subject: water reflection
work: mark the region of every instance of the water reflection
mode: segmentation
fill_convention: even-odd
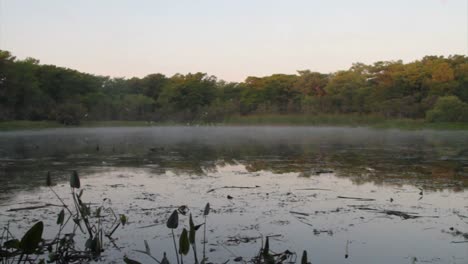
[[[70,170],[78,170],[82,176],[85,201],[101,201],[103,197],[109,198],[117,213],[129,215],[130,225],[119,232],[118,246],[126,250],[121,251],[113,249],[106,251],[105,260],[119,262],[124,254],[134,254],[133,249],[142,249],[144,238],[159,252],[172,250],[171,239],[164,222],[173,209],[181,205],[188,205],[198,223],[205,203],[209,201],[214,209],[209,222],[210,260],[219,264],[232,257],[225,247],[239,255],[252,256],[257,253],[261,235],[278,235],[270,242],[274,250],[309,251],[313,263],[343,263],[347,240],[350,248],[348,263],[410,263],[414,256],[420,261],[435,263],[467,263],[466,244],[450,244],[457,239],[448,232],[453,227],[466,232],[466,189],[468,185],[468,134],[464,132],[441,132],[429,131],[407,132],[373,130],[358,128],[215,127],[165,127],[157,128],[79,129],[72,130],[60,129],[31,132],[0,132],[0,225],[14,219],[12,230],[20,233],[36,219],[48,219],[47,232],[53,233],[57,208],[51,208],[13,213],[6,210],[35,202],[48,202],[56,198],[44,187],[46,171],[51,171],[54,180],[60,183],[54,188],[63,197],[68,197],[69,189],[66,183]],[[415,213],[421,217],[410,219],[384,214],[385,210],[395,210]],[[371,199],[366,201],[342,199],[337,196],[363,197]],[[260,186],[253,189],[229,189],[222,186]],[[418,194],[422,188],[424,195]]]
[[[356,184],[364,184],[370,182],[381,185],[388,184],[393,185],[410,184],[429,189],[440,190],[446,188],[458,191],[468,188],[468,132],[448,132],[428,131],[408,132],[371,130],[362,128],[331,128],[237,127],[194,128],[190,127],[164,127],[160,128],[145,128],[59,129],[31,132],[12,132],[0,134],[0,193],[12,193],[12,191],[33,188],[43,181],[43,177],[48,170],[60,175],[69,170],[88,170],[95,167],[109,166],[118,167],[149,167],[159,174],[169,170],[177,174],[184,173],[203,175],[207,171],[213,171],[221,164],[243,164],[249,172],[268,171],[275,173],[286,173],[297,172],[306,177],[312,177],[324,170],[332,170],[337,176],[349,178]]]

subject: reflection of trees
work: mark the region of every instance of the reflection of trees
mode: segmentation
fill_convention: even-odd
[[[304,177],[314,177],[319,169],[332,169],[336,176],[350,179],[355,184],[373,183],[379,185],[399,186],[405,184],[420,186],[432,189],[449,188],[455,190],[461,190],[468,187],[468,153],[448,144],[442,149],[419,141],[402,144],[398,146],[357,144],[343,141],[335,144],[305,143],[298,144],[286,142],[247,142],[232,144],[210,144],[193,141],[166,145],[162,143],[153,148],[154,144],[148,144],[142,140],[137,144],[125,144],[125,142],[101,142],[100,152],[95,151],[96,141],[88,140],[88,142],[73,146],[74,155],[53,156],[58,153],[68,153],[72,151],[61,152],[59,147],[49,149],[42,145],[38,150],[31,149],[25,150],[29,145],[19,144],[14,145],[21,155],[43,157],[36,159],[19,160],[8,162],[3,162],[0,167],[0,184],[9,188],[35,187],[43,184],[46,171],[56,172],[64,179],[68,178],[66,172],[72,169],[85,170],[104,166],[121,167],[147,167],[147,165],[158,165],[152,169],[155,174],[170,171],[176,174],[191,174],[202,175],[215,171],[219,167],[235,164],[243,164],[248,172],[268,171],[275,173],[286,173],[295,172]]]

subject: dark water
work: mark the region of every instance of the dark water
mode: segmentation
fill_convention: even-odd
[[[57,129],[32,132],[0,132],[0,224],[4,225],[11,219],[10,227],[20,234],[36,220],[48,219],[46,231],[53,235],[57,228],[54,222],[59,209],[55,207],[9,213],[8,209],[40,203],[57,202],[49,190],[43,187],[46,173],[50,171],[59,185],[54,189],[68,199],[67,181],[71,170],[79,170],[84,186],[84,199],[93,202],[109,198],[115,211],[129,216],[130,224],[116,232],[118,250],[110,245],[103,260],[120,262],[122,255],[127,254],[144,262],[150,260],[131,250],[144,248],[143,239],[147,239],[154,253],[165,251],[172,255],[170,232],[164,224],[171,211],[181,205],[188,206],[198,222],[202,221],[201,212],[206,202],[210,202],[214,210],[208,220],[208,243],[210,261],[217,263],[239,256],[253,257],[260,248],[261,236],[274,235],[270,243],[272,249],[278,252],[288,250],[298,252],[308,250],[312,263],[468,263],[468,243],[452,243],[466,240],[463,236],[455,235],[450,229],[468,232],[468,132],[373,130],[360,128],[242,127],[159,127],[155,128],[123,128]],[[410,212],[420,217],[411,220],[379,212],[384,210],[394,210]],[[371,198],[375,201],[365,201],[342,199],[337,196]],[[260,186],[253,189],[229,189],[222,186]],[[347,246],[349,258],[344,259]],[[312,188],[324,190],[300,190]],[[188,220],[182,217],[188,227]]]

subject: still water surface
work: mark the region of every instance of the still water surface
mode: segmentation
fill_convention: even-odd
[[[22,234],[37,220],[46,220],[45,233],[52,235],[59,229],[55,223],[58,207],[12,212],[8,209],[48,203],[59,203],[44,185],[46,172],[50,171],[57,185],[53,188],[70,203],[68,178],[72,170],[77,170],[82,178],[83,200],[97,204],[107,197],[117,214],[127,214],[130,224],[116,231],[116,246],[108,244],[102,261],[120,263],[124,253],[143,262],[151,261],[132,249],[144,249],[143,240],[147,240],[154,254],[165,251],[173,258],[172,238],[164,223],[172,211],[182,205],[188,206],[196,224],[203,222],[202,211],[206,202],[210,202],[213,210],[207,220],[209,261],[220,263],[238,256],[253,257],[259,250],[262,236],[273,235],[269,246],[276,252],[287,250],[300,253],[307,249],[312,263],[468,263],[468,243],[451,243],[468,240],[452,231],[468,232],[468,132],[374,130],[362,128],[258,127],[150,127],[134,128],[52,129],[48,130],[0,133],[0,226],[5,226],[9,220],[12,231]],[[420,217],[413,219],[404,219],[398,216],[385,214],[383,210],[404,211]],[[178,233],[188,224],[188,217],[182,215]],[[375,199],[366,201],[339,198],[340,196]],[[229,188],[224,186],[256,187],[247,189]],[[346,247],[350,256],[345,259]]]

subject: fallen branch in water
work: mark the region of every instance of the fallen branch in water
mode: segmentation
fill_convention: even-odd
[[[393,215],[398,216],[406,220],[407,219],[413,219],[421,217],[422,216],[411,215],[407,213],[399,211],[391,210],[382,210],[384,211],[379,211],[379,213],[384,213],[388,215]]]
[[[253,189],[261,187],[257,185],[254,186],[225,186],[217,188],[214,188],[207,191],[207,193],[208,193],[212,192],[218,189]]]
[[[422,217],[435,218],[439,218],[439,216],[430,216],[416,215],[417,213],[404,212],[395,210],[381,210],[373,208],[367,207],[357,207],[351,206],[359,210],[368,211],[372,211],[378,213],[385,213],[383,214],[398,216],[406,220],[407,219],[413,219]]]
[[[31,210],[44,208],[52,206],[60,207],[64,207],[63,205],[49,204],[43,204],[45,205],[33,206],[18,208],[12,208],[7,210],[7,212],[12,212],[26,210]]]
[[[311,190],[326,191],[332,191],[331,189],[317,188],[304,188],[300,189],[295,189],[298,190],[302,190],[306,191],[310,190],[313,191]]]
[[[290,211],[290,213],[304,216],[310,216],[310,214],[301,212],[294,211]]]
[[[351,197],[341,196],[337,196],[337,198],[342,199],[349,199],[363,201],[374,201],[376,200],[371,198],[367,198]]]

